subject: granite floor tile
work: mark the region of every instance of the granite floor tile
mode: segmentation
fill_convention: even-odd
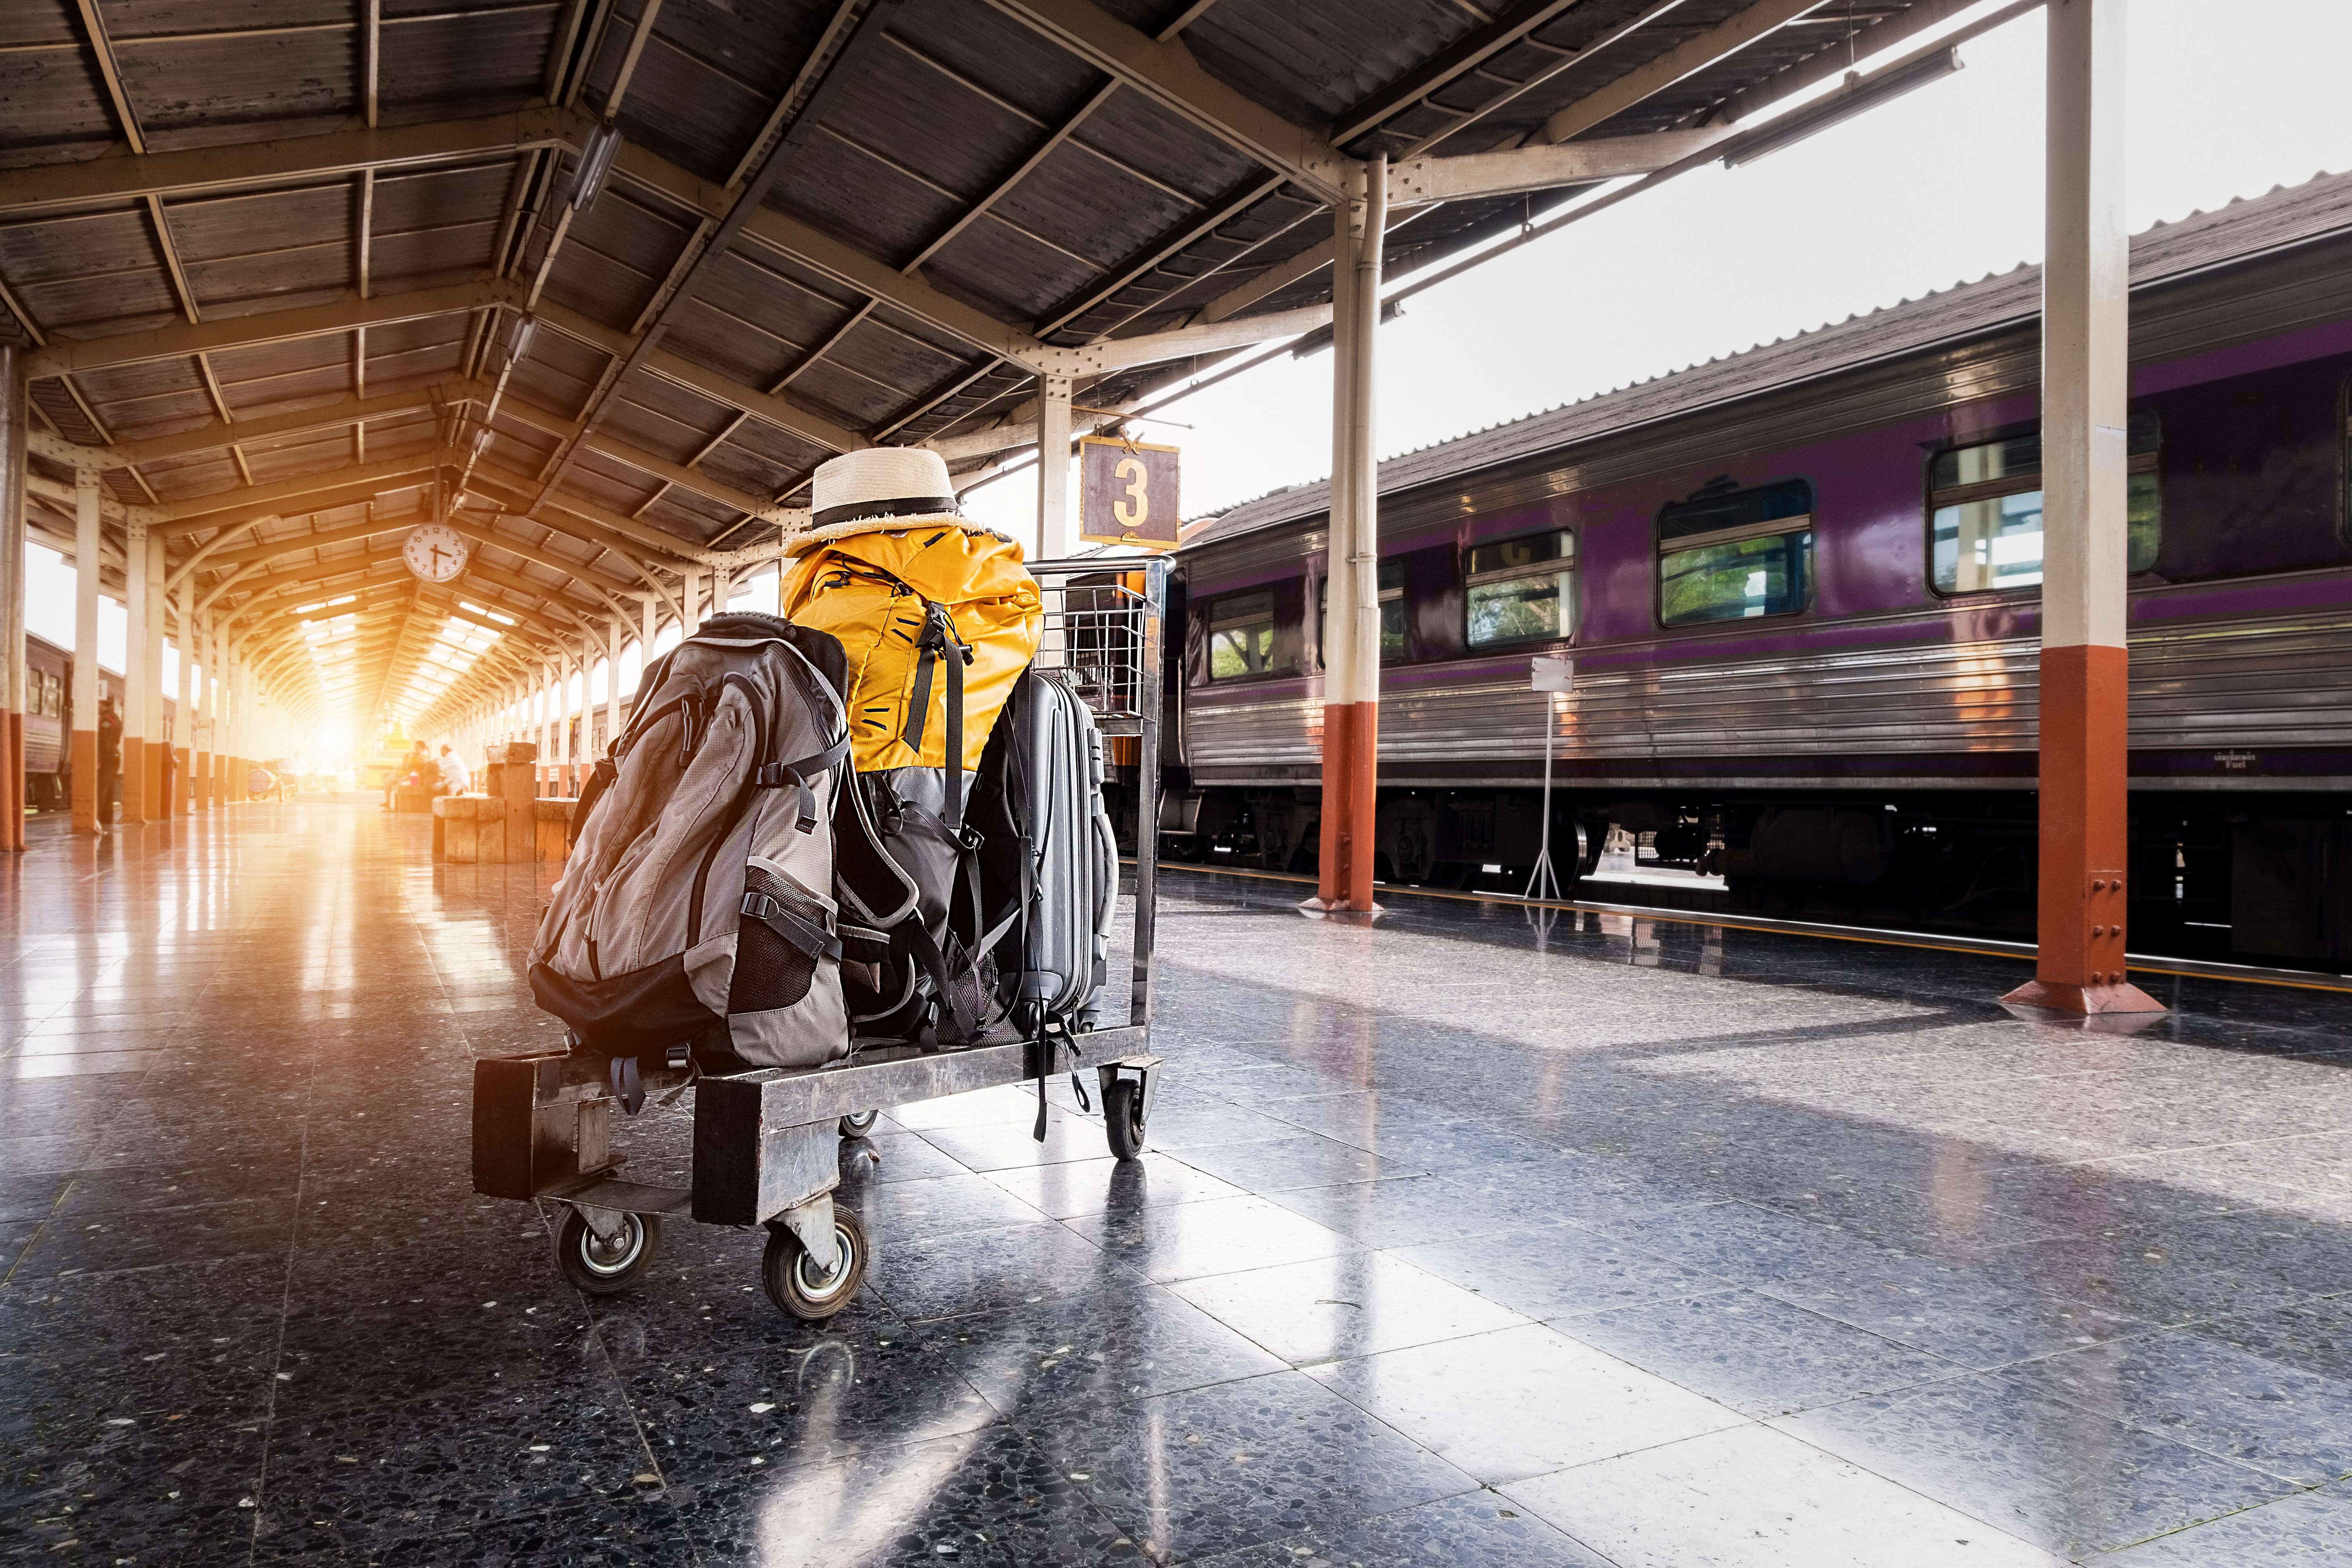
[[[1315,1378],[1486,1485],[1494,1486],[1745,1423],[1740,1413],[1546,1327],[1531,1325],[1320,1365],[1310,1370]]]
[[[1354,1250],[1322,1258],[1182,1280],[1174,1287],[1177,1294],[1292,1364],[1308,1365],[1520,1326],[1529,1321],[1511,1310],[1392,1256]]]
[[[1885,1568],[1893,1563],[1977,1568],[2055,1568],[2065,1560],[1769,1427],[1748,1426],[1711,1433],[1505,1486],[1501,1495],[1591,1545],[1619,1568],[1758,1568],[1769,1564],[1803,1564],[1805,1568]]]
[[[1067,1406],[1043,1413],[1034,1426],[1040,1447],[1105,1517],[1156,1561],[1184,1561],[1297,1535],[1318,1521],[1382,1513],[1474,1490],[1472,1479],[1297,1372],[1280,1372],[1142,1400]]]
[[[1537,1517],[1488,1491],[1476,1491],[1364,1519],[1320,1521],[1299,1535],[1201,1560],[1201,1568],[1370,1568],[1376,1564],[1469,1563],[1522,1565],[1526,1568],[1616,1568],[1612,1563]]]
[[[1554,1321],[1558,1331],[1651,1371],[1752,1417],[1786,1415],[1867,1394],[1889,1393],[1965,1373],[1962,1366],[1748,1289],[1621,1308]]]
[[[2207,1522],[2161,1535],[2118,1552],[2107,1561],[2132,1568],[2273,1568],[2313,1567],[2343,1560],[2346,1541],[2352,1541],[2352,1481],[2295,1493]]]
[[[1997,1377],[1979,1374],[1941,1381],[1915,1390],[1857,1400],[1778,1420],[1774,1426],[1847,1460],[2061,1555],[2080,1556],[2111,1550],[2277,1499],[2298,1488],[2246,1467],[2127,1426],[2110,1416]]]

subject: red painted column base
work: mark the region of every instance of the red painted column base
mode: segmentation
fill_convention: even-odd
[[[2118,646],[2045,647],[2040,663],[2040,751],[2036,979],[2003,996],[2003,1003],[2079,1015],[2163,1012],[2168,1010],[2126,980],[2126,924],[2128,852],[2127,653]]]
[[[1378,703],[1325,704],[1322,710],[1323,790],[1318,843],[1318,894],[1301,907],[1330,913],[1348,913],[1368,917],[1381,912],[1373,896],[1375,845]]]

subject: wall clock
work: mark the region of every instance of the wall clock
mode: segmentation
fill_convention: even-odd
[[[446,583],[457,577],[468,560],[468,546],[463,536],[443,523],[428,523],[413,530],[403,547],[404,559],[410,571],[418,578],[431,583]]]

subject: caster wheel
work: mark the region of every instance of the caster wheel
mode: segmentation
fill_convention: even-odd
[[[657,1249],[660,1218],[654,1215],[623,1214],[621,1230],[610,1240],[599,1237],[576,1208],[568,1209],[557,1237],[557,1262],[567,1281],[590,1296],[612,1296],[635,1289],[649,1270]]]
[[[1144,1148],[1145,1117],[1141,1084],[1130,1078],[1114,1080],[1104,1091],[1104,1113],[1111,1153],[1119,1160],[1131,1161],[1139,1158]]]
[[[879,1110],[870,1110],[866,1111],[840,1117],[838,1126],[839,1135],[844,1139],[864,1139],[870,1136],[878,1121]]]
[[[816,1268],[799,1237],[781,1222],[772,1222],[762,1264],[762,1280],[771,1300],[786,1314],[807,1324],[821,1325],[847,1306],[861,1286],[867,1261],[867,1247],[861,1224],[855,1213],[836,1204],[834,1209],[837,1258],[835,1269],[828,1276]]]

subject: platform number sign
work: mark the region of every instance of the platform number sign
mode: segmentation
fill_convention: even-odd
[[[1085,542],[1172,550],[1178,542],[1181,512],[1179,448],[1103,437],[1087,437],[1081,444],[1080,535]]]

